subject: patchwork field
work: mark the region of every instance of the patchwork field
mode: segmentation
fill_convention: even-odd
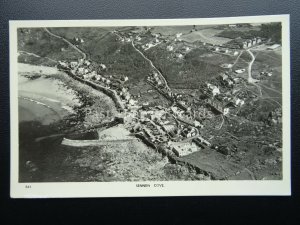
[[[232,39],[221,37],[215,36],[218,34],[221,32],[222,32],[222,30],[212,29],[202,29],[204,30],[195,31],[191,33],[183,35],[181,38],[183,40],[187,42],[192,43],[196,41],[199,41],[212,44],[215,45],[221,45],[226,43],[232,40]]]

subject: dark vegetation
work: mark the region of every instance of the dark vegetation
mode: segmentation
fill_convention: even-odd
[[[23,28],[18,28],[18,51],[24,51],[29,53],[33,53],[41,57],[48,57],[54,60],[76,60],[82,56],[66,43],[63,41],[52,37],[48,34],[41,28],[29,28],[31,29]],[[26,55],[27,62],[25,59],[23,56],[19,57],[19,62],[23,62],[41,65],[41,60],[45,60],[49,63],[49,59],[42,59],[38,57],[32,56],[31,55],[29,59]]]
[[[281,23],[271,23],[267,24],[262,24],[260,30],[253,30],[251,29],[247,31],[241,31],[233,29],[231,29],[225,30],[217,35],[215,36],[217,36],[234,39],[239,38],[239,37],[245,39],[250,39],[254,37],[260,37],[268,39],[272,39],[270,40],[277,43],[281,43]]]
[[[171,58],[166,50],[162,48],[155,48],[155,50],[150,49],[146,53],[148,58],[153,61],[154,65],[161,70],[162,73],[165,77],[169,84],[171,88],[182,89],[195,89],[199,87],[199,83],[217,76],[221,72],[225,70],[220,67],[215,65],[213,62],[209,62],[201,58],[200,56],[207,53],[207,50],[203,49],[196,49],[187,54],[186,55],[184,60],[180,61],[175,58]]]
[[[104,73],[110,74],[123,75],[128,76],[133,84],[144,78],[149,74],[151,68],[148,62],[140,56],[140,54],[135,51],[130,42],[120,43],[117,36],[109,31],[114,30],[111,28],[104,29],[102,28],[79,28],[79,32],[77,28],[68,28],[64,29],[58,28],[52,28],[51,31],[56,34],[60,35],[72,42],[74,42],[74,37],[78,37],[83,38],[84,42],[85,43],[79,44],[79,48],[81,48],[87,54],[89,59],[99,64],[101,63],[106,64],[108,68],[107,72],[101,72]]]

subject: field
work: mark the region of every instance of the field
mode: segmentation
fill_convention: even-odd
[[[190,32],[193,28],[193,26],[158,26],[156,27],[152,27],[154,28],[150,31],[153,33],[159,33],[164,36],[174,36],[179,33],[186,34]]]
[[[219,37],[215,35],[220,34],[218,33],[222,32],[222,30],[212,29],[202,29],[204,30],[195,31],[188,34],[183,35],[181,38],[183,40],[187,42],[192,43],[196,41],[199,41],[212,44],[215,45],[221,45],[231,41],[231,39],[223,37]]]
[[[20,28],[18,31],[18,46],[19,56],[18,61],[20,62],[33,64],[38,65],[46,65],[53,66],[56,61],[61,60],[76,60],[82,56],[66,43],[64,41],[51,37],[41,28],[32,28],[28,29],[24,28]]]
[[[178,89],[184,89],[188,88],[193,89],[198,88],[201,83],[219,75],[219,74],[225,70],[219,66],[224,63],[232,62],[234,60],[228,56],[221,56],[217,54],[211,53],[203,47],[196,48],[185,54],[184,59],[180,60],[176,59],[175,53],[170,53],[165,50],[166,46],[165,45],[161,45],[153,49],[151,49],[146,52],[148,58],[152,60],[156,67],[160,69],[168,82],[170,87]]]

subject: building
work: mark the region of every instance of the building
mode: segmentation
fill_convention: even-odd
[[[78,66],[78,62],[74,61],[73,61],[69,63],[71,64],[70,65],[72,69]]]
[[[223,115],[225,115],[229,114],[229,108],[224,108],[223,113]]]
[[[176,36],[176,38],[178,38],[182,36],[182,33],[177,33]]]
[[[192,153],[198,151],[198,149],[196,145],[192,143],[178,143],[172,142],[174,143],[170,143],[170,147],[175,154],[176,156],[180,157],[191,154]]]
[[[167,47],[168,52],[169,51],[173,51],[174,47],[170,45],[168,46]]]
[[[245,69],[238,69],[234,71],[235,73],[240,74],[246,71]]]
[[[220,92],[219,88],[214,85],[213,85],[209,83],[207,83],[207,86],[211,91],[214,97],[215,96],[217,95],[220,94]]]
[[[176,55],[178,56],[177,57],[180,59],[184,58],[182,57],[184,56],[180,53]]]
[[[233,64],[229,64],[225,63],[226,64],[221,65],[221,67],[225,68],[229,68],[228,69],[233,67]]]
[[[100,68],[103,70],[107,69],[106,65],[104,64],[100,64]]]
[[[90,61],[86,60],[85,60],[84,64],[87,66],[88,66],[92,63]]]

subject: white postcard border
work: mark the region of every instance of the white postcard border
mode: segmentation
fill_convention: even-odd
[[[289,15],[272,15],[268,16],[235,17],[221,18],[181,19],[111,20],[63,20],[9,21],[10,47],[10,104],[11,146],[11,198],[47,198],[94,197],[126,197],[149,196],[221,196],[228,195],[232,196],[239,195],[283,195],[291,195],[291,180],[290,111],[290,60]],[[209,25],[243,23],[266,23],[268,22],[282,22],[282,80],[283,140],[283,179],[278,181],[269,181],[265,180],[259,181],[164,181],[120,182],[58,182],[36,183],[19,183],[18,178],[19,164],[18,160],[19,156],[18,131],[18,84],[17,77],[12,75],[17,73],[17,27],[58,27],[115,26],[156,26],[179,25]],[[146,187],[137,187],[137,184],[147,184]]]

